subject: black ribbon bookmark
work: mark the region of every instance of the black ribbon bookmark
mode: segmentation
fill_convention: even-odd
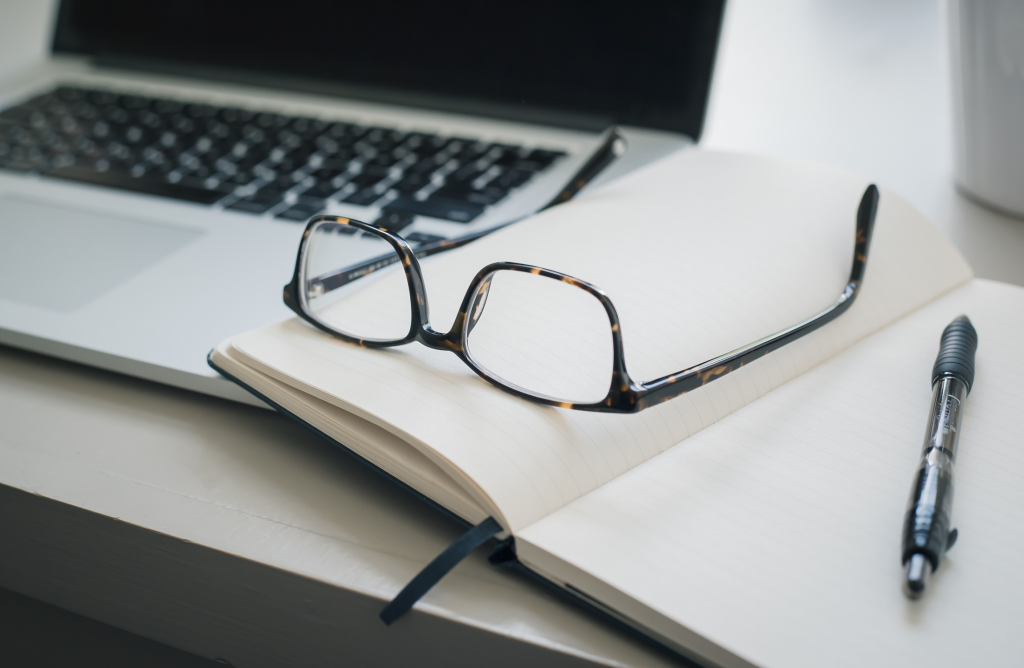
[[[389,625],[408,612],[417,601],[460,562],[488,540],[501,533],[502,529],[498,522],[490,517],[465,533],[429,564],[412,580],[403,589],[380,613],[380,617],[385,624]]]

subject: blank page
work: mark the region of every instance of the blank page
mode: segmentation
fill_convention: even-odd
[[[764,667],[1016,665],[1024,653],[1024,578],[1021,555],[1024,548],[1024,362],[1020,333],[1024,328],[1024,289],[977,279],[517,534],[519,557],[645,624],[652,631],[725,665],[753,664]],[[943,328],[961,312],[970,316],[979,334],[975,385],[967,399],[957,464],[953,523],[961,533],[920,601],[910,602],[902,595],[901,530],[911,484],[921,451],[931,397],[931,371]]]
[[[212,354],[213,361],[222,369],[251,387],[258,387],[261,394],[329,437],[342,444],[359,456],[473,524],[483,521],[489,514],[479,501],[466,492],[452,476],[449,470],[443,470],[403,440],[374,424],[362,419],[350,412],[296,389],[242,363],[232,357],[230,346],[219,346]]]
[[[593,283],[607,292],[620,312],[628,366],[636,380],[647,380],[691,366],[799,322],[831,304],[845,285],[852,261],[856,209],[867,183],[858,176],[811,163],[685,150],[601,189],[423,264],[434,328],[446,329],[474,275],[487,263],[502,260],[545,266]],[[366,349],[339,341],[295,319],[234,338],[234,352],[260,371],[387,428],[483,491],[495,515],[511,530],[526,526],[660,453],[712,423],[970,278],[970,269],[950,243],[922,215],[897,196],[883,190],[863,291],[851,309],[832,324],[706,387],[636,415],[592,414],[535,405],[491,387],[452,355],[415,344],[387,350]],[[373,301],[373,283],[351,299]],[[549,367],[552,374],[573,373],[555,360]]]

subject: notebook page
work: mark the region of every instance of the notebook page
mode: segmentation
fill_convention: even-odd
[[[334,405],[311,396],[233,359],[230,346],[218,346],[211,356],[216,365],[251,387],[259,387],[261,394],[331,438],[343,444],[356,454],[473,524],[483,521],[489,514],[480,503],[458,485],[448,471],[443,470],[406,442],[380,427]]]
[[[519,557],[536,563],[677,642],[703,651],[725,665],[787,666],[921,666],[1016,665],[1024,652],[1024,572],[1021,568],[1024,537],[1024,354],[1019,341],[1024,325],[1024,288],[975,280],[516,535]],[[908,602],[901,593],[900,536],[907,499],[922,444],[930,401],[930,376],[942,329],[961,312],[969,315],[979,333],[975,385],[967,399],[957,464],[953,524],[961,533],[920,602]]]
[[[813,164],[759,157],[688,151],[670,157],[598,191],[423,264],[434,327],[442,330],[450,323],[474,274],[489,262],[503,260],[536,264],[568,273],[603,288],[619,308],[629,370],[638,381],[677,371],[796,323],[832,303],[846,281],[852,259],[855,212],[867,182],[858,176]],[[270,375],[375,422],[465,475],[484,491],[507,528],[521,528],[625,472],[971,277],[969,269],[955,249],[924,217],[897,196],[883,190],[864,286],[854,306],[834,323],[702,389],[633,416],[591,414],[532,405],[489,386],[451,354],[415,345],[372,351],[338,341],[297,321],[271,326],[232,340],[238,355]],[[373,284],[352,299],[373,301]],[[572,373],[554,364],[551,373]]]

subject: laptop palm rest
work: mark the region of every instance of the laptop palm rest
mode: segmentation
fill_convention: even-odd
[[[71,312],[95,299],[201,236],[202,232],[51,205],[44,202],[7,196],[0,200],[0,298],[60,312]]]

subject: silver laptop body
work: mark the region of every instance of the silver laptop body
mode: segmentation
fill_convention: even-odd
[[[404,237],[425,240],[463,235],[528,214],[550,199],[595,148],[604,122],[620,122],[630,151],[599,179],[608,180],[691,143],[698,132],[632,125],[609,115],[530,109],[529,122],[495,104],[480,113],[479,99],[460,104],[459,96],[410,96],[410,105],[393,85],[380,95],[364,87],[293,86],[276,71],[262,79],[253,73],[168,67],[59,49],[68,11],[89,11],[89,0],[64,1],[56,22],[55,52],[46,60],[0,81],[0,343],[234,400],[255,401],[207,367],[205,354],[226,337],[290,316],[279,295],[292,272],[304,220],[321,211],[372,222],[390,215]],[[186,135],[191,151],[173,147],[174,124],[205,123],[209,118],[234,120],[216,154],[199,155],[197,147],[218,144],[216,133],[203,143],[204,129]],[[721,17],[721,3],[705,3],[706,24],[712,59]],[[246,163],[237,125],[246,139],[272,136],[260,155]],[[124,139],[134,123],[141,129],[137,147]],[[115,121],[123,115],[110,100],[127,107],[128,129]],[[706,77],[700,105],[705,104],[711,66],[705,63]],[[421,155],[415,150],[426,141],[436,145]],[[117,163],[120,145],[131,158]],[[455,187],[459,173],[470,179]]]

